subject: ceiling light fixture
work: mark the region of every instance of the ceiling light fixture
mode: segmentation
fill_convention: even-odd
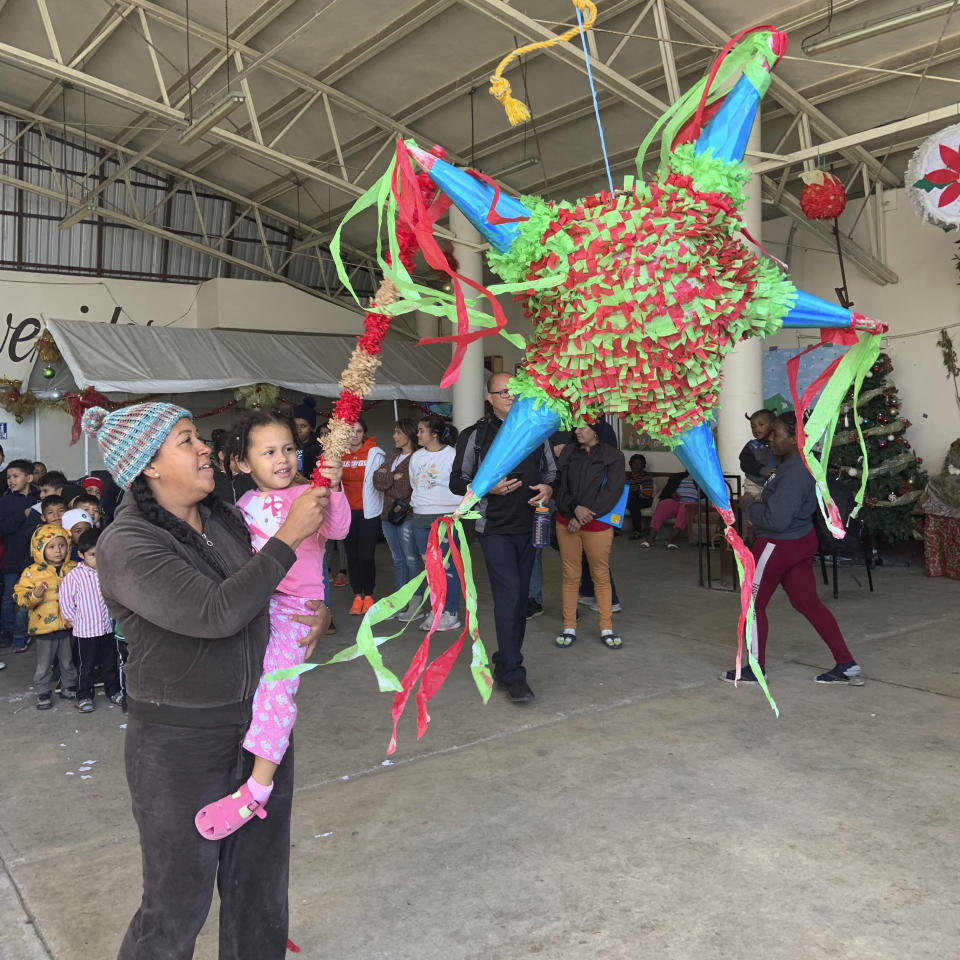
[[[230,92],[226,98],[205,114],[190,124],[179,136],[179,143],[186,146],[191,144],[209,132],[227,117],[241,104],[247,99],[242,91],[237,90]]]
[[[67,230],[86,219],[95,215],[96,207],[92,204],[87,203],[78,206],[69,214],[59,222],[59,230]]]
[[[954,0],[941,0],[924,6],[911,8],[886,18],[866,23],[861,27],[827,36],[808,44],[802,43],[803,52],[809,56],[821,54],[845,45],[874,37],[889,32],[907,27],[950,12],[955,6]]]
[[[539,155],[533,155],[524,158],[506,167],[493,175],[495,180],[529,168],[541,163],[541,159]]]

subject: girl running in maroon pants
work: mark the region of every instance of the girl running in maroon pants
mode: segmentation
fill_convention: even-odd
[[[751,648],[765,677],[765,650],[768,631],[766,607],[778,585],[782,585],[793,607],[807,619],[830,649],[836,662],[834,669],[815,677],[816,682],[863,685],[861,670],[848,649],[835,619],[817,596],[812,560],[818,549],[818,539],[811,519],[818,508],[814,481],[799,455],[796,437],[796,415],[789,411],[774,422],[769,440],[772,453],[783,460],[761,490],[760,499],[747,501],[745,511],[757,534],[752,550],[756,561],[754,588],[756,618],[751,639]],[[757,682],[751,668],[747,665],[741,672],[741,682]],[[733,682],[735,675],[734,669],[721,673],[721,679]]]

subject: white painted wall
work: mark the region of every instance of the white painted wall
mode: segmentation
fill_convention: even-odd
[[[195,327],[293,333],[362,334],[363,314],[312,296],[287,285],[266,281],[227,279],[213,279],[200,284]]]
[[[104,323],[242,329],[281,332],[318,332],[353,335],[362,332],[362,315],[277,283],[218,279],[198,285],[76,277],[0,270],[0,376],[25,382],[34,363],[34,345],[46,318],[56,318]],[[83,440],[70,446],[71,419],[63,412],[48,409],[27,417],[18,425],[12,415],[0,410],[0,440],[7,461],[20,457],[41,460],[75,478],[84,470]],[[183,395],[172,399],[196,411],[214,409],[230,399],[231,394]],[[226,416],[200,421],[205,434],[230,419]],[[95,443],[89,449],[90,469],[102,466]],[[385,405],[377,406],[377,420],[387,420]],[[386,430],[389,439],[389,425],[378,424],[378,433]]]
[[[881,286],[873,282],[849,259],[845,259],[849,295],[857,312],[888,323],[891,331],[882,344],[895,366],[891,378],[898,388],[903,416],[913,422],[907,437],[929,471],[939,472],[949,444],[960,435],[960,412],[936,342],[943,327],[948,327],[956,345],[960,346],[960,277],[952,259],[960,250],[955,243],[960,236],[921,222],[902,189],[885,193],[884,218],[886,249],[880,256],[899,276],[899,283]],[[835,303],[834,288],[841,285],[837,254],[807,229],[798,228],[789,251],[786,245],[791,221],[785,218],[764,223],[764,244],[770,252],[789,261],[792,281],[801,288]],[[817,333],[785,331],[765,342],[765,346],[808,346],[819,337]],[[863,201],[851,201],[841,220],[841,230],[848,231],[860,211]],[[857,225],[853,238],[869,250],[870,239],[865,212]]]

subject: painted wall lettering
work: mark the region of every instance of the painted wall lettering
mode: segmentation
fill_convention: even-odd
[[[33,342],[39,334],[41,329],[41,323],[37,318],[29,317],[15,324],[12,313],[8,313],[6,319],[6,328],[4,332],[0,352],[5,352],[11,361],[18,362],[25,360],[34,349]]]

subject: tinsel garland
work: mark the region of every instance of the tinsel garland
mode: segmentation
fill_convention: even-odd
[[[4,377],[0,381],[0,406],[8,412],[13,414],[18,425],[23,422],[24,417],[41,408],[63,408],[61,401],[55,401],[38,398],[32,391],[21,392],[22,381]]]
[[[39,359],[43,364],[51,364],[63,362],[63,357],[53,338],[52,334],[44,327],[43,333],[37,339],[34,345]]]
[[[280,387],[267,383],[257,383],[237,387],[234,391],[234,399],[243,406],[249,408],[273,407],[278,403]]]

